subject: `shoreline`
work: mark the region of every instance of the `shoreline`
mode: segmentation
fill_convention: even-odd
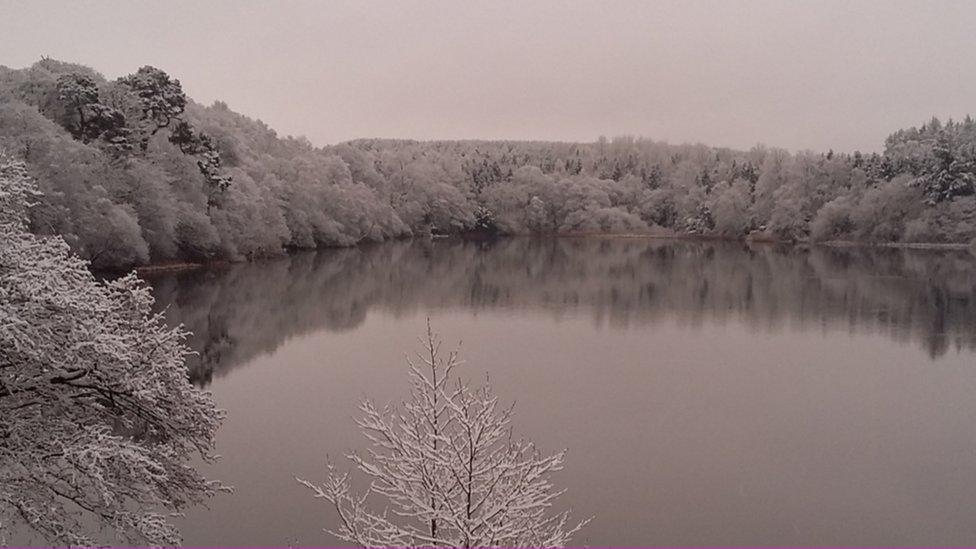
[[[885,248],[907,249],[924,250],[939,250],[972,251],[976,256],[976,249],[971,244],[957,243],[919,243],[897,242],[865,242],[838,240],[834,240],[815,243],[813,244],[830,247],[862,247]]]
[[[880,248],[943,251],[968,251],[976,257],[976,248],[972,244],[950,243],[869,242],[845,240],[834,240],[817,242],[805,241],[789,241],[763,237],[730,237],[715,235],[633,233],[564,233],[558,234],[535,235],[522,234],[490,236],[494,239],[534,237],[553,238],[610,238],[738,242],[750,244],[785,245],[808,248],[814,246],[833,248]],[[228,266],[232,264],[257,261],[290,255],[298,251],[315,251],[327,249],[342,249],[343,247],[324,247],[300,249],[285,248],[279,256],[268,256],[247,260],[235,261],[224,259],[208,261],[176,261],[148,264],[132,268],[140,277],[161,274]],[[464,234],[453,234],[431,240],[483,240],[485,237],[473,236],[469,237]],[[401,240],[413,239],[417,237],[409,237]]]
[[[151,275],[173,272],[180,272],[194,270],[204,268],[212,268],[216,267],[227,266],[236,262],[224,259],[218,260],[200,262],[184,261],[174,262],[152,263],[145,265],[133,267],[131,270],[141,277],[145,275],[153,276]]]

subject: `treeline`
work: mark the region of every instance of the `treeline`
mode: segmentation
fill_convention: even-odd
[[[27,162],[43,193],[31,214],[33,232],[61,234],[76,252],[99,268],[123,268],[154,262],[224,258],[233,260],[281,253],[284,249],[342,246],[419,234],[477,231],[505,234],[648,232],[742,237],[752,234],[783,240],[859,240],[864,241],[966,243],[976,238],[976,123],[969,117],[960,123],[933,121],[889,136],[883,154],[797,153],[759,146],[745,152],[697,145],[674,145],[626,136],[592,143],[360,140],[317,149],[303,138],[281,137],[263,123],[233,112],[221,101],[205,108],[186,97],[178,80],[151,66],[110,82],[88,67],[45,59],[23,70],[0,67],[0,148]]]

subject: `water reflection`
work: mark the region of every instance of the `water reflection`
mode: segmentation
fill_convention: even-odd
[[[168,321],[185,324],[193,333],[190,344],[198,353],[191,365],[193,381],[205,385],[215,376],[276,348],[291,337],[318,330],[343,331],[359,326],[372,308],[400,315],[423,310],[458,308],[473,311],[504,308],[541,310],[557,317],[571,313],[591,315],[594,322],[622,328],[653,323],[665,318],[694,327],[735,319],[757,330],[808,329],[877,332],[899,341],[913,340],[935,359],[951,348],[976,350],[976,258],[967,252],[853,248],[802,248],[734,243],[612,238],[546,239],[518,238],[487,242],[396,242],[362,248],[303,253],[278,260],[152,277],[159,307],[168,307]]]

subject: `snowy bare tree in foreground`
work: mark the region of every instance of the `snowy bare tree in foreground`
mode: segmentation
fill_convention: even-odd
[[[216,431],[222,417],[209,395],[189,384],[184,359],[188,352],[181,329],[167,329],[161,316],[151,312],[152,296],[133,274],[110,283],[97,283],[84,262],[71,254],[61,237],[38,237],[26,231],[27,208],[37,191],[24,166],[0,154],[0,544],[8,528],[26,528],[57,545],[91,545],[114,537],[118,542],[137,545],[179,545],[181,536],[165,515],[207,498],[222,487],[204,478],[186,462],[194,453],[209,461]]]
[[[350,455],[357,468],[372,480],[370,488],[362,495],[352,495],[348,473],[338,474],[330,462],[326,481],[321,486],[299,479],[319,497],[331,503],[340,518],[338,530],[329,532],[341,539],[367,547],[444,546],[449,547],[563,547],[586,522],[570,523],[568,513],[549,514],[555,499],[565,491],[554,489],[549,476],[562,468],[565,452],[543,457],[533,444],[512,438],[511,426],[512,407],[500,408],[488,384],[475,390],[451,374],[460,363],[456,351],[442,358],[439,341],[428,323],[421,363],[408,362],[412,386],[411,397],[400,409],[377,409],[368,399],[360,407],[364,416],[357,422],[372,445],[366,456]],[[390,509],[373,512],[367,505],[368,497],[374,493],[389,500]]]

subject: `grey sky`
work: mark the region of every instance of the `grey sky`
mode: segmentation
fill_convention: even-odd
[[[918,124],[932,116],[960,118],[976,109],[976,2],[773,2],[537,2],[533,1],[431,2],[66,2],[0,0],[0,64],[23,68],[44,55],[90,65],[112,79],[150,63],[179,78],[191,97],[206,104],[221,98],[237,111],[263,120],[283,134],[304,135],[319,145],[360,137],[593,140],[600,135],[632,134],[676,142],[689,141],[744,148],[760,143],[793,149],[880,150],[885,136],[897,128]]]

